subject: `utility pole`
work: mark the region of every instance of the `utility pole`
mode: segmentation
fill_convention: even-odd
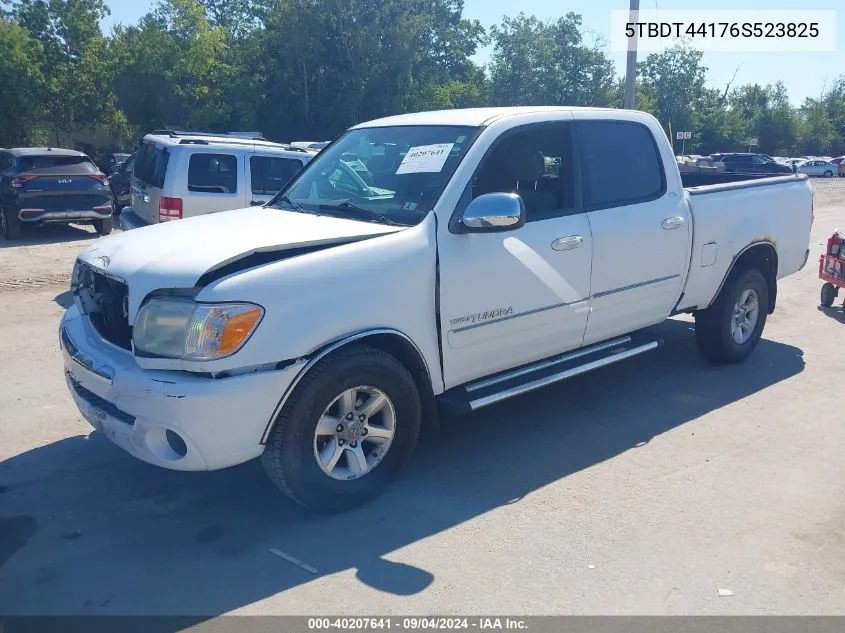
[[[636,29],[633,37],[629,41],[627,55],[625,90],[623,106],[624,109],[635,109],[636,103],[636,75],[637,53],[637,41],[638,33]],[[637,16],[639,8],[639,0],[630,0],[629,22],[633,23],[637,21]]]

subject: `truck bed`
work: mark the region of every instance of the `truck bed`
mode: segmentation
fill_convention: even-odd
[[[691,210],[694,229],[687,282],[677,308],[678,312],[706,308],[716,295],[734,261],[748,245],[769,244],[776,249],[777,257],[777,279],[793,274],[802,268],[806,261],[812,218],[812,189],[807,175],[790,175],[750,178],[745,174],[718,174],[722,176],[744,176],[740,180],[685,187],[684,192]]]
[[[707,171],[680,171],[682,184],[685,188],[754,180],[783,177],[789,177],[789,174],[760,174]]]

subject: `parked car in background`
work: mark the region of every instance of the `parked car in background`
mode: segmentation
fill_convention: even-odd
[[[113,173],[119,169],[120,165],[128,159],[131,154],[127,153],[109,153],[111,154],[106,154],[102,170],[103,168],[104,173],[109,174]]]
[[[467,413],[658,348],[661,342],[645,329],[677,313],[693,313],[698,349],[711,363],[739,363],[753,352],[776,305],[778,281],[801,270],[807,262],[813,214],[813,191],[805,175],[719,174],[736,181],[686,188],[662,125],[649,114],[628,110],[531,106],[440,111],[400,115],[357,125],[317,156],[270,204],[112,235],[83,251],[71,275],[74,303],[61,319],[60,334],[67,388],[83,416],[110,441],[141,460],[170,470],[218,470],[261,456],[267,474],[280,490],[306,507],[335,510],[357,505],[381,492],[410,458],[421,432],[437,427],[437,412]],[[378,189],[360,183],[345,159],[356,155],[379,180]],[[546,450],[547,440],[537,435],[537,450]]]
[[[47,147],[33,148],[0,149],[0,232],[8,241],[18,238],[23,227],[38,225],[49,222],[92,224],[99,235],[106,235],[112,231],[113,197],[108,178],[86,154],[77,151]]]
[[[211,213],[265,204],[316,155],[304,149],[262,140],[225,135],[167,132],[145,136],[135,155],[131,180],[129,205],[122,210],[120,217],[121,228],[128,229]]]
[[[769,156],[755,153],[721,153],[712,155],[714,160],[723,164],[726,172],[757,174],[784,174],[793,173],[792,168],[786,165],[777,162]]]
[[[838,173],[838,167],[831,162],[822,160],[810,160],[797,164],[797,172],[811,176],[831,177]]]
[[[115,213],[120,212],[122,208],[130,204],[130,193],[132,172],[134,164],[134,154],[118,165],[109,178],[110,185],[114,196],[115,204]]]
[[[841,177],[845,177],[845,156],[840,156],[829,161],[837,166],[838,174]]]
[[[326,146],[330,144],[330,141],[317,142],[313,141],[293,141],[288,144],[289,146],[315,151],[319,151],[326,147]]]
[[[788,158],[783,161],[783,162],[791,167],[794,167],[803,162],[807,159],[799,158]]]

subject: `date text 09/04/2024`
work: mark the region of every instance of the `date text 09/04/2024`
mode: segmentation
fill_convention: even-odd
[[[314,631],[327,630],[409,630],[524,630],[528,628],[524,619],[505,617],[354,617],[337,617],[335,618],[309,618],[307,623],[308,629]]]

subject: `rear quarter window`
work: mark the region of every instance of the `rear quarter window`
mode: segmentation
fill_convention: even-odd
[[[587,207],[592,210],[645,202],[662,196],[666,188],[666,179],[662,161],[655,141],[649,129],[643,125],[632,121],[579,121],[582,169]]]
[[[170,155],[166,148],[159,148],[153,143],[142,143],[136,155],[135,162],[133,168],[133,175],[140,180],[148,185],[159,189],[164,187]]]
[[[197,153],[190,156],[188,174],[188,191],[224,194],[236,193],[238,186],[237,160],[236,156],[227,154],[217,154]]]

